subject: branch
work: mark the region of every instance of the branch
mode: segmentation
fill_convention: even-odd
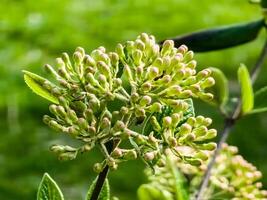
[[[230,118],[226,118],[223,130],[220,135],[220,137],[217,148],[214,153],[212,158],[208,165],[207,169],[205,173],[201,182],[199,191],[198,192],[195,197],[196,200],[201,200],[204,192],[208,184],[211,174],[211,170],[222,147],[222,144],[225,143],[229,135],[229,134],[237,120],[238,120],[241,114],[241,98],[239,98],[238,102],[239,102],[235,109],[234,110],[232,115]],[[254,84],[258,76],[262,66],[267,56],[267,39],[266,41],[259,57],[255,65],[251,71],[251,78],[252,84]]]
[[[107,177],[109,171],[109,167],[107,164],[104,169],[99,173],[97,181],[91,197],[90,200],[97,200],[98,198],[105,181]],[[112,149],[113,151],[114,145],[113,141],[111,141],[106,144],[105,145],[108,151],[108,153],[111,153]]]

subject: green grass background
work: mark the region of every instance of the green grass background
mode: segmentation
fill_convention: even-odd
[[[77,46],[83,46],[88,52],[101,45],[105,46],[109,50],[113,50],[117,43],[132,39],[142,32],[153,34],[159,40],[201,29],[230,24],[255,20],[261,17],[261,11],[258,6],[248,4],[247,0],[200,0],[82,0],[78,1],[72,0],[0,0],[0,199],[7,200],[26,200],[35,199],[38,184],[44,172],[48,172],[58,183],[62,188],[67,200],[84,199],[88,186],[95,176],[92,170],[92,163],[101,160],[97,151],[80,156],[76,160],[68,162],[60,162],[48,149],[51,144],[58,143],[64,144],[72,142],[68,138],[49,130],[42,122],[42,116],[48,112],[48,102],[33,94],[24,84],[21,70],[26,69],[40,74],[44,74],[42,66],[46,63],[54,64],[54,59],[64,52],[72,53]],[[260,169],[264,174],[263,183],[267,188],[267,132],[267,114],[258,114],[243,118],[236,126],[229,139],[229,143],[238,146],[242,155]],[[216,52],[197,54],[196,57],[200,68],[212,66],[222,69],[230,80],[232,94],[237,94],[236,71],[240,62],[245,63],[250,69],[253,65],[263,45],[265,34],[263,30],[258,39],[250,43],[239,47]],[[112,193],[124,200],[136,200],[136,188],[145,181],[142,173],[144,166],[140,161],[131,161],[121,165],[118,171],[110,173],[110,181],[112,188]],[[214,127],[221,131],[223,121],[216,109],[203,103],[197,102],[196,113],[214,118]],[[266,64],[255,86],[255,90],[267,84],[267,67]]]

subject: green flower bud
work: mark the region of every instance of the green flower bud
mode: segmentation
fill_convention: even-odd
[[[67,115],[70,120],[75,123],[76,122],[78,121],[78,118],[74,110],[69,109],[67,112]]]
[[[102,171],[104,167],[102,163],[95,163],[93,169],[95,172],[99,174],[101,171],[102,173]]]
[[[119,57],[121,58],[125,58],[124,49],[123,45],[122,44],[118,44],[115,50]]]
[[[60,153],[65,152],[64,146],[60,145],[52,145],[50,148],[51,151],[55,153]]]
[[[174,47],[174,42],[171,40],[167,40],[165,41],[164,42],[162,46],[161,53],[162,57],[163,56],[170,53],[171,51]]]
[[[183,61],[186,62],[188,62],[192,60],[194,56],[194,55],[193,51],[188,51],[184,56],[184,57]]]
[[[97,81],[92,73],[87,73],[85,77],[88,82],[92,85],[95,86],[99,86],[100,85],[98,81]]]
[[[144,109],[142,108],[137,108],[135,111],[136,118],[137,117],[145,117],[146,115],[146,113]]]
[[[135,42],[134,47],[135,45],[135,49],[136,47],[138,51],[139,50],[141,52],[145,50],[145,44],[141,41],[143,40],[137,39]]]
[[[135,103],[139,100],[139,95],[137,93],[133,93],[131,96],[131,101]]]
[[[216,149],[217,145],[216,143],[212,142],[205,144],[199,144],[197,145],[199,149],[203,150],[207,150],[212,151]]]
[[[150,39],[148,35],[149,34],[143,33],[138,37],[146,44],[148,43]]]
[[[85,56],[85,51],[82,47],[78,47],[74,50],[77,52],[78,52],[83,56]]]
[[[169,137],[168,140],[169,145],[172,147],[176,147],[177,145],[177,140],[173,137]]]
[[[181,45],[177,50],[179,53],[184,54],[188,51],[188,47],[185,45]]]
[[[118,87],[122,86],[122,80],[119,78],[115,78],[113,84],[114,89],[115,88],[120,88]]]
[[[104,117],[101,122],[101,128],[104,129],[110,127],[111,123],[109,119],[106,117]]]
[[[183,123],[185,124],[182,124],[179,131],[179,135],[184,136],[182,135],[187,135],[187,134],[191,133],[192,129],[192,127],[187,123]]]
[[[135,141],[138,145],[142,145],[146,143],[146,141],[143,136],[139,134],[140,135],[137,135],[134,139]]]
[[[127,65],[125,65],[124,68],[124,72],[126,76],[130,82],[133,81],[133,78],[131,70],[129,66]]]
[[[149,111],[153,113],[154,112],[161,112],[162,106],[160,103],[156,102],[152,104],[149,109],[151,110]]]
[[[74,127],[72,126],[68,128],[68,133],[73,136],[74,136],[74,137],[78,135],[79,133],[77,129]]]
[[[180,94],[178,94],[179,98],[188,98],[192,97],[193,94],[192,91],[188,90],[183,90],[185,91],[180,92]]]
[[[43,117],[43,122],[48,125],[51,120],[53,120],[53,118],[49,117],[51,116],[45,115]]]
[[[151,80],[152,80],[158,76],[159,76],[159,69],[156,67],[148,67],[147,71],[147,75],[150,81]]]
[[[82,63],[83,59],[83,57],[81,53],[79,52],[75,52],[73,55],[73,59],[76,65],[78,65]]]
[[[135,150],[130,150],[126,151],[123,157],[125,158],[123,159],[129,160],[133,160],[137,159],[137,154]]]
[[[44,67],[47,72],[53,75],[55,79],[59,79],[60,77],[56,71],[55,71],[53,67],[48,64],[47,63]]]
[[[211,75],[211,73],[212,73],[210,69],[205,69],[203,70],[199,72],[198,72],[196,77],[198,81],[203,79]]]
[[[114,128],[113,126],[114,131],[122,131],[126,128],[124,122],[119,120],[118,120],[114,126]]]
[[[137,66],[141,64],[142,62],[142,51],[138,50],[135,50],[133,53],[133,57],[135,65],[137,65]]]
[[[155,153],[153,152],[148,152],[144,154],[144,159],[147,161],[152,161],[155,157]]]
[[[203,100],[204,101],[211,101],[213,98],[213,94],[209,93],[199,92],[201,93],[198,93],[199,98]]]
[[[84,63],[88,66],[92,66],[92,67],[96,66],[96,63],[94,59],[89,55],[85,55],[84,59]]]
[[[156,164],[160,167],[162,167],[166,166],[166,163],[164,159],[159,159]]]
[[[86,120],[83,118],[79,118],[77,122],[78,126],[82,129],[86,130],[88,128],[88,124]]]
[[[214,78],[210,77],[208,77],[208,78],[201,82],[201,88],[204,88],[202,89],[207,88],[212,86],[216,83],[215,82]]]
[[[77,152],[67,152],[59,154],[58,158],[60,159],[58,160],[66,161],[75,159],[77,155]]]
[[[200,166],[202,163],[200,159],[198,159],[191,157],[186,157],[184,158],[186,162],[194,166]]]
[[[119,158],[123,156],[122,150],[118,148],[115,148],[111,154],[112,157],[115,158]]]
[[[178,85],[175,85],[171,86],[171,87],[167,89],[167,95],[170,96],[176,96],[181,94],[181,87]]]
[[[127,107],[123,106],[122,108],[121,106],[120,113],[123,115],[128,114],[129,110]]]
[[[97,64],[98,70],[101,71],[99,72],[103,74],[108,78],[112,77],[111,76],[110,73],[110,69],[106,63],[102,61],[98,61]]]
[[[141,90],[145,93],[150,91],[152,87],[152,84],[149,82],[145,82],[145,83],[141,85]]]
[[[173,113],[171,116],[172,120],[172,123],[173,127],[177,127],[182,117],[181,114],[177,113]]]
[[[54,120],[50,120],[48,124],[48,126],[56,131],[61,131],[62,130],[62,126],[59,124]]]
[[[142,97],[139,103],[141,106],[145,106],[150,104],[152,100],[150,96],[145,95],[145,96]]]
[[[187,67],[191,69],[195,69],[196,65],[197,67],[197,62],[195,60],[191,60],[191,61],[187,63],[186,67]]]
[[[165,128],[170,128],[172,124],[172,118],[168,116],[166,117],[164,117],[162,121],[162,126]]]
[[[150,118],[150,122],[152,126],[155,131],[160,132],[161,131],[161,127],[155,116],[153,116]]]
[[[208,160],[209,156],[207,155],[208,154],[203,151],[200,151],[198,152],[194,155],[196,159],[197,158],[200,159],[204,161]]]

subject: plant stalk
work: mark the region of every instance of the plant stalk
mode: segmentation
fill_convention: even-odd
[[[91,197],[90,200],[97,200],[98,198],[105,181],[108,175],[109,170],[109,166],[107,164],[104,169],[99,173],[96,184]],[[114,143],[116,142],[111,141],[105,144],[105,145],[109,154],[111,153],[113,149],[115,144]]]
[[[234,110],[232,115],[230,118],[226,118],[225,120],[224,127],[220,135],[220,138],[217,145],[217,148],[214,153],[210,162],[209,163],[206,171],[201,182],[199,191],[198,192],[195,197],[195,200],[202,200],[203,195],[208,185],[211,174],[211,172],[212,168],[215,163],[216,159],[222,148],[222,144],[225,143],[229,135],[229,134],[237,120],[240,118],[241,114],[241,97],[239,97],[238,104]],[[262,66],[267,56],[267,39],[258,59],[250,74],[252,84],[254,84],[258,76]]]

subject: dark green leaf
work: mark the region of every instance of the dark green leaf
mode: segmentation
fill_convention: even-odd
[[[63,195],[55,181],[46,173],[45,173],[39,186],[38,192],[37,195],[37,200],[64,200],[64,199]]]
[[[106,179],[102,188],[100,192],[99,196],[97,200],[110,200],[110,189],[108,179]],[[98,176],[97,178],[96,176],[96,178],[91,185],[87,193],[86,200],[90,200],[94,189],[97,181]]]
[[[264,20],[261,19],[256,21],[242,24],[238,24],[230,26],[225,26],[212,29],[204,30],[185,35],[172,38],[175,42],[175,46],[178,47],[183,44],[187,45],[190,49],[196,52],[203,52],[216,50],[223,49],[235,46],[249,42],[255,39],[261,29],[264,25]]]
[[[57,97],[56,97],[49,91],[43,87],[43,85],[45,82],[49,82],[52,86],[52,83],[51,83],[46,79],[33,73],[23,70],[25,83],[26,83],[31,90],[38,95],[56,104],[59,104]]]
[[[250,76],[246,66],[243,64],[241,64],[238,70],[238,79],[240,84],[241,90],[242,108],[242,113],[245,114],[252,110],[254,105],[254,97],[252,85],[250,78]]]
[[[213,94],[214,96],[214,97],[211,102],[211,104],[213,104],[217,106],[224,106],[228,100],[229,96],[228,80],[227,79],[224,74],[220,69],[216,68],[208,68],[212,70],[212,75],[211,75],[215,80],[215,85],[207,90],[209,92]]]
[[[262,8],[267,8],[267,0],[261,0],[261,4]]]

